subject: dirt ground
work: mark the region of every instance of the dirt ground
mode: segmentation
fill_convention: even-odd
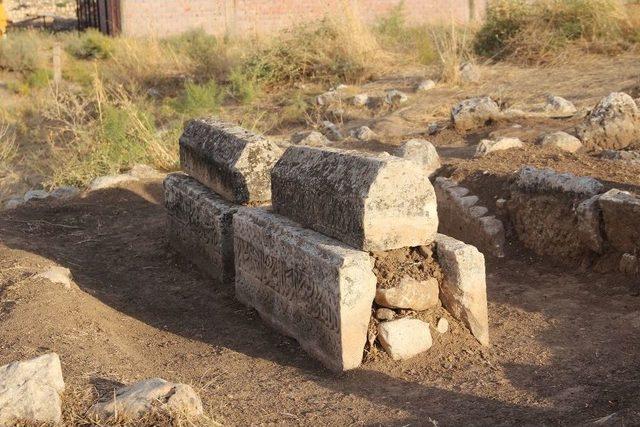
[[[406,362],[395,362],[383,355],[371,359],[357,370],[341,375],[331,374],[298,348],[296,343],[273,332],[252,312],[234,300],[232,289],[216,287],[167,247],[160,182],[144,182],[120,189],[100,190],[66,205],[32,204],[0,216],[0,364],[50,351],[60,353],[67,386],[67,404],[81,412],[99,394],[108,392],[116,385],[154,376],[193,384],[203,398],[209,418],[228,425],[266,424],[337,425],[498,425],[585,424],[613,414],[614,425],[640,424],[640,358],[640,302],[637,285],[622,276],[572,272],[526,256],[488,263],[488,283],[491,348],[482,348],[454,322],[452,332],[436,339],[433,349]],[[71,268],[78,289],[67,290],[34,276],[53,263]],[[65,411],[67,421],[78,415]]]

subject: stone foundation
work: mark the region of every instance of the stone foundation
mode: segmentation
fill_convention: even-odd
[[[459,186],[451,179],[440,177],[435,180],[434,187],[436,192],[438,203],[439,231],[446,235],[451,236],[473,245],[486,254],[497,257],[504,257],[505,233],[503,223],[494,216],[488,215],[488,209],[478,204],[479,198],[469,193],[467,188]]]
[[[237,210],[238,206],[224,200],[194,179],[184,174],[171,174],[164,180],[165,201],[168,217],[167,229],[169,242],[177,251],[220,284],[233,284],[234,270],[233,229],[232,224],[233,216]]]

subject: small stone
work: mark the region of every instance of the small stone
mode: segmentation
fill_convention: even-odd
[[[50,194],[51,197],[58,200],[69,200],[74,198],[80,194],[80,190],[77,188],[69,186],[65,186],[54,189]]]
[[[136,178],[141,179],[159,179],[164,178],[165,174],[156,170],[152,167],[147,165],[141,164],[135,164],[128,173],[128,174]]]
[[[317,96],[316,101],[316,102],[319,106],[323,106],[327,105],[338,97],[338,93],[334,90],[332,90]]]
[[[44,272],[37,275],[36,277],[46,279],[53,283],[59,284],[63,285],[65,289],[70,289],[72,285],[72,277],[71,272],[68,268],[57,266],[53,266]]]
[[[336,125],[329,121],[323,121],[322,125],[323,127],[323,132],[325,136],[329,139],[333,141],[339,141],[343,139],[343,136],[339,129]]]
[[[416,88],[417,93],[418,92],[425,92],[433,89],[436,87],[436,83],[432,80],[428,79],[429,80],[424,80],[419,83]]]
[[[544,112],[551,118],[565,118],[574,116],[577,112],[577,108],[570,101],[558,96],[548,95],[547,102],[544,108]]]
[[[572,153],[577,152],[582,146],[581,141],[577,138],[565,132],[559,131],[544,135],[541,140],[541,145],[544,147],[554,147],[558,149]]]
[[[608,149],[604,150],[600,153],[600,158],[610,160],[619,160],[636,162],[640,161],[640,152],[636,151],[632,151],[612,150]]]
[[[480,81],[481,77],[481,73],[479,67],[471,63],[465,63],[460,66],[460,77],[463,82],[472,83],[476,83]]]
[[[338,91],[342,91],[348,89],[348,86],[344,84],[340,84],[336,86],[335,90]]]
[[[352,136],[362,141],[369,141],[377,137],[376,133],[366,126],[362,126],[352,131]]]
[[[63,379],[59,355],[51,353],[28,360],[12,363],[0,367],[0,425],[14,425],[20,421],[36,424],[49,423],[58,424],[61,420],[62,415],[60,394],[64,391],[65,385]]]
[[[47,191],[43,190],[31,190],[24,194],[24,202],[28,202],[32,200],[42,200],[47,199],[50,195]]]
[[[411,139],[403,144],[395,153],[397,156],[411,161],[423,169],[430,177],[441,165],[440,159],[436,149],[431,142],[421,139]]]
[[[406,309],[412,309],[418,311],[422,311],[437,306],[439,302],[439,285],[437,279],[431,278],[423,281],[419,281],[409,276],[404,276],[397,287],[386,289],[376,289],[375,302],[380,306],[389,308]]]
[[[393,310],[386,308],[380,308],[376,310],[375,315],[376,319],[379,320],[393,320],[395,316],[395,312]]]
[[[94,179],[89,186],[88,190],[93,191],[110,188],[117,187],[125,183],[136,181],[139,179],[128,174],[121,174],[119,175],[112,175],[99,177]]]
[[[19,196],[15,196],[10,198],[5,202],[5,209],[9,210],[14,209],[24,204],[24,197]]]
[[[427,128],[427,133],[430,135],[434,135],[438,133],[440,129],[438,123],[432,122],[434,123],[430,123]]]
[[[186,384],[172,383],[160,378],[154,378],[141,381],[132,385],[118,389],[114,394],[108,394],[104,400],[93,405],[89,410],[90,415],[104,421],[117,415],[128,419],[137,419],[151,412],[155,409],[159,409],[174,413],[178,413],[187,417],[195,417],[203,414],[202,402],[191,386]]]
[[[634,276],[638,274],[639,268],[639,264],[638,257],[629,253],[625,253],[621,258],[620,262],[619,267],[620,272],[627,275]]]
[[[455,128],[459,130],[465,131],[485,125],[489,122],[496,120],[501,117],[500,109],[497,103],[487,96],[480,98],[473,98],[465,100],[453,107],[451,115]]]
[[[496,208],[501,211],[503,211],[506,207],[507,200],[502,198],[500,198],[496,200]]]
[[[367,105],[369,101],[369,96],[366,94],[358,94],[353,97],[352,102],[354,106],[362,107]]]
[[[395,89],[391,89],[393,90],[388,90],[386,93],[385,101],[387,104],[394,105],[398,105],[404,103],[408,101],[408,96],[404,93]]]
[[[497,151],[501,151],[516,148],[524,148],[524,145],[521,140],[517,138],[512,138],[504,137],[496,140],[492,140],[484,139],[479,143],[476,150],[475,157],[483,157],[490,153]]]
[[[378,324],[378,338],[385,351],[390,355],[393,360],[401,360],[408,359],[427,350],[433,345],[428,323],[415,319],[407,318],[400,319]]]
[[[292,136],[291,141],[293,144],[306,146],[317,147],[322,147],[332,144],[322,133],[315,131],[305,131],[303,132],[298,132]]]
[[[447,319],[443,317],[444,318],[440,318],[437,324],[436,330],[441,334],[448,332],[449,328],[449,323]]]

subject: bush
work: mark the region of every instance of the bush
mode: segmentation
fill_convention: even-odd
[[[27,82],[28,87],[37,89],[42,88],[47,86],[52,78],[53,78],[53,74],[51,70],[39,68],[31,72],[27,77],[26,84]]]
[[[79,59],[107,59],[111,57],[115,49],[114,46],[113,39],[105,35],[94,29],[89,29],[83,33],[76,39],[71,42],[67,47],[68,52],[75,57]]]
[[[207,114],[215,113],[219,110],[222,98],[219,88],[215,80],[210,81],[202,85],[197,84],[193,82],[186,82],[183,94],[174,102],[174,109],[180,113],[189,116],[197,116]]]
[[[4,39],[0,39],[0,68],[19,73],[27,74],[43,67],[45,60],[42,53],[42,46],[38,43],[43,40],[36,32],[30,31],[16,31],[11,34],[11,36]]]
[[[567,47],[578,46],[590,49],[617,51],[631,41],[631,36],[634,32],[622,3],[617,0],[541,0],[532,2],[525,0],[493,0],[489,6],[486,21],[476,36],[475,49],[478,54],[498,59],[512,58],[526,62],[547,62],[554,59],[557,54]]]
[[[260,89],[259,85],[255,77],[246,75],[241,69],[237,68],[232,70],[229,77],[229,92],[234,99],[244,104],[250,103],[259,96]]]

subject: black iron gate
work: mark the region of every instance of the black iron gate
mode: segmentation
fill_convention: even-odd
[[[96,28],[101,32],[110,35],[118,35],[121,29],[120,8],[120,0],[76,0],[76,8],[78,27],[79,31],[89,28]]]

